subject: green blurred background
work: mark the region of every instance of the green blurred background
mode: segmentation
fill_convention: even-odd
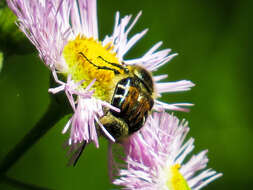
[[[162,99],[171,102],[191,102],[195,104],[190,113],[175,113],[181,118],[188,118],[191,129],[188,138],[192,135],[195,139],[195,153],[205,149],[209,150],[208,156],[210,160],[208,166],[224,174],[222,178],[208,185],[205,189],[209,190],[220,189],[250,189],[251,181],[253,176],[252,167],[252,147],[253,129],[251,125],[252,109],[252,73],[253,27],[251,19],[253,15],[253,0],[247,0],[179,0],[157,1],[145,0],[130,0],[126,1],[110,0],[105,1],[99,0],[98,5],[98,12],[100,39],[112,31],[115,13],[118,9],[124,15],[130,13],[136,15],[139,10],[143,10],[143,15],[131,34],[148,27],[150,32],[128,53],[127,58],[139,57],[155,43],[161,40],[164,42],[162,48],[169,48],[180,54],[155,74],[168,73],[170,81],[185,79],[192,80],[196,85],[191,92],[164,95]],[[26,134],[44,113],[49,101],[48,87],[49,79],[49,71],[38,58],[37,53],[27,40],[17,31],[14,24],[8,25],[7,21],[11,21],[9,14],[1,9],[0,20],[0,49],[4,54],[4,60],[0,76],[0,159]],[[25,182],[32,183],[53,189],[93,189],[117,189],[109,183],[107,172],[107,142],[101,138],[99,150],[93,144],[87,147],[76,168],[66,166],[67,161],[66,152],[62,147],[63,142],[67,139],[69,135],[62,135],[61,131],[65,121],[58,124],[26,154],[22,158],[8,173],[8,175]],[[0,184],[0,189],[17,189],[4,184]]]

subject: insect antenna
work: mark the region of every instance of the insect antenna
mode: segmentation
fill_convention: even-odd
[[[98,66],[92,62],[81,52],[78,53],[83,57],[92,65],[96,67],[97,67],[97,69],[111,70],[112,71],[116,74],[120,74],[120,72],[115,69],[109,67],[103,66]]]
[[[128,68],[125,67],[119,64],[110,62],[104,59],[103,57],[99,56],[97,57],[99,58],[105,62],[113,66],[117,67],[122,70],[126,73],[130,72],[129,71]]]

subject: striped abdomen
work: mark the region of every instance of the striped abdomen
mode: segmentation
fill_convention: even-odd
[[[141,128],[144,124],[149,112],[152,108],[154,102],[152,96],[152,95],[143,83],[143,82],[136,77],[129,77],[119,81],[115,89],[111,104],[116,107],[120,109],[121,111],[120,113],[112,111],[111,112],[115,117],[123,119],[128,125],[128,133],[131,134],[135,132]]]

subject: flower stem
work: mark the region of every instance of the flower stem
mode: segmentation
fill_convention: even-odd
[[[64,109],[63,106],[58,103],[55,98],[50,98],[50,103],[48,108],[46,112],[43,116],[27,134],[21,140],[12,150],[10,150],[0,163],[0,175],[4,175],[24,154],[45,134],[65,115],[67,114],[67,109]]]

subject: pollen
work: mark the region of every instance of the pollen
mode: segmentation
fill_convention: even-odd
[[[191,190],[191,189],[187,183],[187,182],[182,175],[179,170],[181,167],[181,165],[180,164],[176,164],[172,166],[171,166],[168,172],[169,172],[167,183],[168,184],[166,184],[169,190]]]
[[[68,68],[67,74],[71,74],[73,80],[77,82],[83,80],[85,80],[81,87],[86,88],[95,78],[96,80],[93,86],[94,92],[94,96],[99,98],[103,100],[108,100],[110,90],[111,90],[113,83],[112,83],[115,76],[115,72],[120,73],[124,72],[115,65],[116,64],[122,65],[121,64],[116,56],[116,53],[112,52],[113,46],[110,44],[106,44],[104,47],[101,42],[96,40],[93,38],[87,38],[83,36],[79,35],[73,40],[68,42],[65,46],[63,50],[63,56],[67,64]]]

